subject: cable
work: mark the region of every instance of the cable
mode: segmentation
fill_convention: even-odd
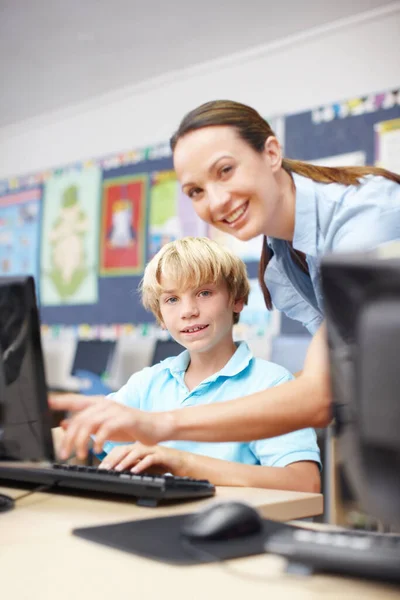
[[[31,495],[35,493],[37,493],[50,490],[52,488],[57,485],[58,482],[53,482],[50,484],[44,484],[39,486],[28,492],[26,492],[20,495],[13,499],[15,503],[22,499]]]
[[[59,481],[49,484],[41,485],[28,492],[26,492],[15,498],[8,496],[4,494],[0,494],[0,513],[5,513],[9,511],[14,509],[17,502],[22,499],[33,494],[50,489],[57,485]]]

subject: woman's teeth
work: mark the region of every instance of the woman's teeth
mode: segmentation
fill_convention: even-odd
[[[239,208],[233,213],[228,217],[225,218],[225,221],[229,223],[233,223],[236,220],[245,212],[246,208],[247,205],[244,205]]]

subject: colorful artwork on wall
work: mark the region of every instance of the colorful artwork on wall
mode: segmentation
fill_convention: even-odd
[[[29,190],[13,193],[0,197],[0,275],[5,276],[33,275],[37,281],[38,267],[38,253],[41,189],[37,187]]]
[[[90,168],[50,177],[45,185],[43,209],[41,256],[41,279],[40,284],[42,305],[47,306],[69,304],[85,304],[96,303],[98,296],[98,243],[101,170],[97,167]]]
[[[104,276],[132,275],[142,273],[144,268],[146,244],[146,210],[147,188],[147,175],[135,175],[104,180],[103,187],[102,218],[100,258],[100,273]]]
[[[184,195],[173,170],[152,172],[151,177],[150,202],[149,231],[149,251],[150,257],[154,256],[164,244],[184,236],[199,236],[206,235],[207,227],[197,216],[188,197]]]

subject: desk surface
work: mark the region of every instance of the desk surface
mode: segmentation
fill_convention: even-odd
[[[286,575],[283,570],[285,562],[278,557],[266,555],[232,561],[227,563],[186,567],[178,567],[155,562],[80,539],[71,534],[72,528],[188,512],[198,509],[213,499],[149,509],[128,503],[42,493],[35,493],[19,501],[14,510],[0,514],[0,583],[2,597],[12,600],[103,600],[134,599],[149,600],[162,598],[174,600],[218,599],[224,596],[230,600],[254,600],[272,598],[296,600],[345,599],[362,598],[368,600],[374,598],[394,599],[399,597],[399,588],[355,580],[322,576],[315,576],[309,579]],[[266,517],[287,519],[320,513],[322,509],[322,499],[319,495],[244,488],[218,488],[216,499],[240,499],[257,506]],[[0,488],[1,492],[17,497],[22,494],[21,490]]]

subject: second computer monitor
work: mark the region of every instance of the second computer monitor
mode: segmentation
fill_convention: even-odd
[[[98,376],[101,377],[110,373],[111,365],[113,360],[116,342],[111,340],[79,340],[77,344],[74,361],[72,367],[71,374],[74,375],[79,371],[86,371]]]
[[[151,364],[152,366],[158,363],[163,360],[172,356],[176,356],[186,349],[178,343],[172,339],[168,339],[166,340],[157,340],[155,344]]]

